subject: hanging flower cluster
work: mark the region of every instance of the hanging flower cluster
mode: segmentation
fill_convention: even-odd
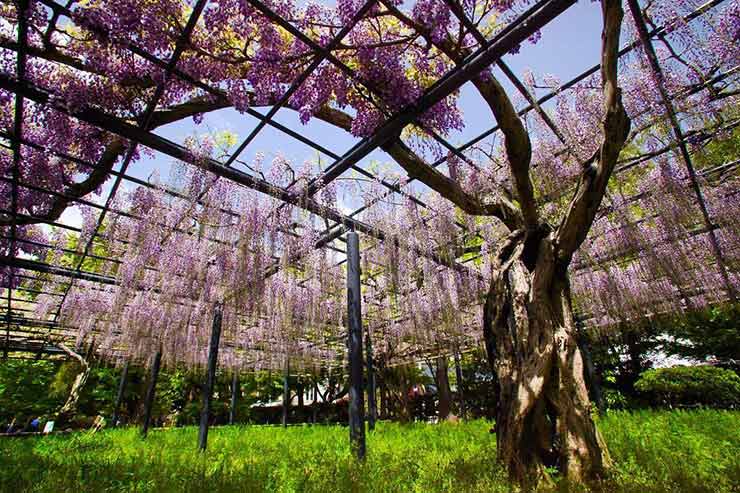
[[[478,45],[469,34],[459,39],[460,25],[443,0],[420,0],[407,6],[392,1],[402,15],[376,4],[334,47],[335,61],[324,59],[287,98],[287,92],[316,58],[313,48],[245,0],[209,1],[176,65],[180,75],[166,78],[163,67],[140,52],[168,60],[191,11],[188,1],[144,2],[103,0],[74,4],[70,22],[51,25],[52,14],[39,2],[30,2],[28,43],[34,52],[26,66],[28,84],[48,97],[50,105],[26,101],[18,170],[11,145],[0,148],[0,253],[7,255],[37,254],[57,263],[68,245],[61,234],[45,240],[37,223],[56,220],[71,201],[100,190],[130,145],[124,139],[70,117],[68,112],[88,108],[138,123],[156,92],[161,94],[150,128],[231,106],[242,112],[282,100],[306,123],[316,117],[357,136],[369,136],[386,118],[415,103],[422,93]],[[99,263],[95,271],[116,281],[108,286],[76,279],[57,318],[106,353],[126,352],[143,361],[160,348],[167,363],[203,364],[215,308],[223,307],[223,358],[233,366],[282,367],[287,356],[306,368],[320,361],[340,361],[345,351],[345,274],[340,243],[314,249],[331,223],[300,208],[319,169],[310,163],[299,169],[280,156],[268,164],[260,157],[249,167],[297,199],[286,205],[180,162],[172,179],[119,195],[101,235],[95,239],[116,261]],[[711,224],[706,225],[695,189],[670,128],[658,87],[641,47],[621,59],[620,84],[633,129],[596,222],[571,266],[573,298],[579,315],[590,325],[607,327],[649,314],[696,308],[726,299],[728,283],[738,289],[737,169],[718,162],[699,166],[698,179]],[[363,294],[366,323],[376,349],[402,355],[426,348],[479,343],[480,310],[490,283],[490,259],[510,230],[495,218],[467,215],[435,193],[421,193],[401,180],[403,201],[391,203],[378,182],[353,192],[368,208],[359,218],[377,233],[363,236]],[[651,26],[665,26],[655,44],[670,95],[695,155],[699,155],[719,129],[732,133],[737,125],[739,37],[737,2],[727,2],[694,20],[685,17],[700,6],[697,0],[651,2],[644,12]],[[538,208],[549,225],[561,223],[578,178],[592,163],[601,138],[603,106],[598,73],[563,91],[556,77],[526,77],[531,94],[541,82],[557,91],[546,110],[558,133],[534,110],[524,121],[532,142],[531,172]],[[499,133],[489,140],[447,160],[445,171],[452,183],[481,204],[511,198],[513,186]],[[361,1],[341,0],[336,7],[273,0],[267,4],[319,46],[327,46],[364,5]],[[462,10],[491,35],[533,1],[464,1]],[[464,126],[455,93],[430,108],[419,118],[415,135],[431,130],[445,135]],[[0,6],[0,74],[7,82],[16,76],[17,9]],[[0,89],[0,127],[6,140],[15,126],[14,94]],[[311,198],[330,210],[339,210],[343,189],[334,181]],[[79,246],[91,239],[98,217],[83,206]],[[412,146],[420,159],[448,155],[448,150],[427,139],[422,146]],[[212,140],[190,140],[190,153],[204,161],[214,155]],[[17,286],[24,271],[0,268],[2,286]],[[38,298],[39,316],[56,318],[54,299]],[[183,78],[199,79],[214,90],[198,89]],[[635,28],[626,21],[628,43],[637,39]],[[13,195],[18,199],[16,217],[9,215]],[[494,72],[485,72],[475,82],[490,80]],[[21,180],[15,185],[10,178],[17,171]]]

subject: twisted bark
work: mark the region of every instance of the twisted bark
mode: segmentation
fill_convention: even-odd
[[[79,354],[68,347],[64,344],[58,344],[60,348],[79,362],[81,369],[74,381],[67,399],[64,404],[57,413],[55,419],[55,426],[60,429],[70,423],[76,414],[77,410],[77,405],[82,391],[90,374],[90,367],[87,361]]]
[[[571,481],[586,482],[597,480],[603,476],[610,463],[608,452],[591,417],[591,406],[583,375],[583,362],[578,348],[567,274],[557,267],[554,235],[549,233],[536,240],[529,238],[524,234],[515,235],[500,251],[484,311],[484,333],[487,351],[499,379],[501,396],[496,424],[498,456],[513,477],[527,486],[547,478],[546,468],[556,468]],[[526,241],[536,241],[537,255],[532,266],[526,255]]]

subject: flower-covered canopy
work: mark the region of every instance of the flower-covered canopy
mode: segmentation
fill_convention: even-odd
[[[159,348],[167,364],[203,365],[215,309],[223,310],[222,363],[237,368],[280,368],[288,356],[292,367],[310,369],[341,365],[346,353],[346,232],[361,233],[363,324],[377,357],[390,365],[470,349],[482,343],[481,312],[491,280],[491,259],[512,234],[530,227],[532,215],[552,229],[565,230],[578,198],[577,191],[603,148],[604,69],[598,60],[583,60],[583,72],[566,81],[534,69],[518,75],[507,62],[549,40],[547,29],[578,2],[565,0],[367,0],[319,3],[276,0],[99,0],[93,1],[17,0],[0,4],[0,282],[5,300],[5,350],[46,350],[56,342],[74,340],[112,358],[145,359]],[[567,259],[574,307],[582,327],[595,330],[733,299],[740,286],[738,63],[740,59],[740,1],[656,0],[642,3],[642,22],[626,14],[618,57],[618,81],[631,128],[588,234]],[[211,128],[225,114],[252,122],[243,135]],[[304,149],[298,159],[281,152],[290,140]],[[464,113],[464,97],[481,102]],[[649,48],[640,39],[640,27],[647,29]],[[583,44],[600,44],[602,39],[584,37]]]

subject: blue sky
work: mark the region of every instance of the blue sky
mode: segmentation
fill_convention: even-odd
[[[526,43],[518,54],[505,56],[504,60],[520,78],[528,69],[538,76],[550,74],[565,82],[599,61],[601,24],[600,3],[589,0],[581,0],[543,30],[541,39],[536,45]],[[257,124],[257,119],[229,108],[206,115],[202,124],[198,127],[189,119],[156,129],[157,134],[179,143],[190,135],[227,130],[235,135],[240,143]],[[279,152],[297,164],[317,158],[317,152],[274,128],[267,125],[239,158],[244,161],[250,162],[259,151],[269,158]],[[347,151],[358,140],[349,134],[317,120],[312,120],[306,125],[301,124],[296,113],[282,108],[274,119],[340,155]],[[465,126],[461,131],[452,133],[447,139],[452,143],[459,146],[495,124],[490,111],[469,83],[461,89],[459,104],[464,116]],[[153,158],[144,158],[131,165],[128,173],[139,178],[146,179],[156,171],[163,179],[168,176],[173,160],[157,153]],[[359,164],[366,168],[371,162],[381,163],[388,170],[398,170],[384,153],[378,149]],[[80,225],[79,213],[72,209],[65,212],[62,219],[67,224]],[[345,212],[360,205],[357,199],[345,196],[339,205]],[[512,95],[516,92],[497,68],[495,73]],[[102,204],[113,180],[109,180],[103,190],[103,196],[92,200]],[[320,155],[322,165],[327,166],[333,161],[329,156]],[[124,182],[124,189],[130,189],[132,184]],[[257,108],[264,114],[267,108]]]

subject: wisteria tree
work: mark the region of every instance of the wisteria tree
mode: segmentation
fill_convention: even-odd
[[[737,98],[718,85],[732,79],[738,57],[738,1],[729,1],[717,16],[694,29],[684,17],[699,6],[692,0],[653,2],[643,10],[649,23],[666,26],[658,58],[669,74],[661,81],[641,52],[631,61],[619,61],[624,12],[620,0],[602,0],[601,69],[568,92],[559,93],[549,114],[535,103],[533,116],[523,117],[491,67],[471,79],[503,135],[503,141],[483,157],[447,156],[447,173],[427,163],[429,155],[442,154],[428,135],[445,134],[464,125],[454,93],[426,110],[410,127],[412,136],[396,135],[385,140],[383,150],[408,176],[434,191],[425,212],[410,198],[402,209],[383,205],[379,190],[364,196],[366,204],[377,204],[366,219],[386,233],[365,271],[381,266],[388,275],[367,290],[379,304],[369,309],[399,336],[433,340],[442,326],[470,329],[470,307],[483,305],[481,333],[502,388],[497,424],[498,455],[513,477],[523,482],[540,480],[548,467],[557,467],[572,481],[600,479],[611,462],[591,416],[571,292],[572,277],[578,305],[600,324],[611,324],[627,304],[635,316],[657,308],[669,310],[676,290],[687,305],[698,301],[683,288],[698,276],[680,278],[678,267],[716,271],[717,256],[692,257],[670,253],[717,240],[711,227],[687,236],[695,222],[693,190],[670,151],[678,142],[663,130],[668,118],[660,88],[669,91],[686,125],[728,124],[722,105]],[[531,6],[529,1],[467,1],[419,0],[407,10],[392,0],[366,3],[341,1],[335,9],[312,3],[300,8],[290,2],[269,2],[269,7],[320,47],[332,47],[333,60],[317,55],[306,40],[292,35],[254,1],[197,2],[165,1],[104,0],[92,3],[71,3],[70,22],[61,22],[66,11],[49,9],[50,1],[29,1],[26,9],[27,63],[18,64],[19,7],[2,5],[0,96],[2,137],[14,144],[0,153],[2,252],[10,257],[39,243],[39,223],[57,220],[68,205],[101,188],[118,163],[139,159],[139,149],[121,136],[90,124],[110,117],[146,130],[231,106],[240,112],[279,103],[298,112],[305,123],[314,117],[359,137],[371,136],[390,116],[406,110],[442,75],[468,58],[486,40]],[[338,208],[333,184],[311,183],[316,170],[306,167],[296,175],[290,164],[280,160],[265,171],[256,163],[250,167],[293,201],[286,209],[271,200],[260,201],[207,174],[191,174],[177,199],[143,188],[114,206],[135,219],[108,220],[106,231],[122,263],[102,269],[117,280],[117,287],[101,291],[79,282],[68,298],[65,313],[90,333],[99,317],[111,323],[106,345],[124,342],[141,357],[165,346],[173,359],[178,347],[191,346],[194,365],[202,361],[209,318],[216,305],[229,298],[224,320],[235,332],[226,335],[241,347],[267,345],[316,354],[314,347],[297,347],[296,331],[324,340],[326,333],[316,329],[341,318],[337,297],[340,275],[325,255],[308,253],[320,239],[320,222],[295,226],[302,199],[311,200],[309,183],[322,193],[313,212]],[[637,200],[615,197],[612,178],[625,154],[653,153],[651,173],[633,172],[617,186],[639,183]],[[712,212],[728,226],[739,201],[725,182],[706,197]],[[190,165],[206,167],[215,150],[202,140],[182,151]],[[14,132],[20,64],[26,80],[21,136]],[[738,277],[721,273],[701,279],[704,287],[723,281],[730,296]],[[471,251],[471,236],[483,268],[463,269],[457,261]],[[718,239],[725,246],[738,244],[736,225]],[[245,311],[252,318],[252,332],[235,331]],[[606,257],[628,262],[629,268],[596,266]],[[82,245],[92,238],[95,216],[84,225]],[[153,59],[175,57],[176,75]],[[18,284],[8,268],[2,267],[3,286]],[[675,199],[672,208],[655,196],[667,189]],[[619,309],[610,306],[603,293],[620,297]],[[305,272],[299,278],[286,266],[300,263]],[[535,76],[519,92],[532,96]],[[632,41],[638,38],[634,24],[626,23]],[[656,279],[637,282],[643,269]],[[263,300],[269,312],[253,307]],[[673,49],[680,36],[683,52]],[[702,129],[692,134],[700,145]],[[704,303],[723,298],[705,295]]]

